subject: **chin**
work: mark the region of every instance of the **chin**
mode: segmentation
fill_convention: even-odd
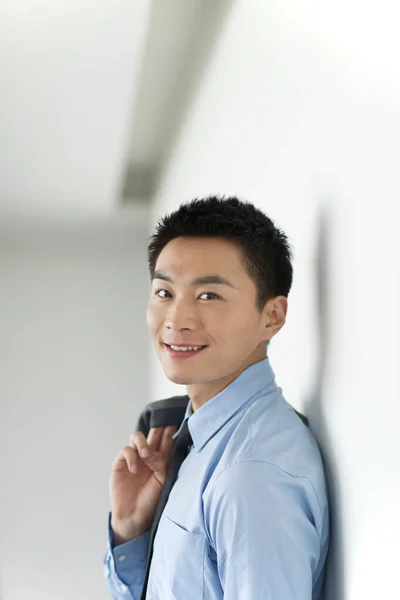
[[[192,383],[187,377],[181,376],[177,374],[169,374],[165,373],[166,377],[173,383],[181,385],[188,385]]]
[[[170,381],[175,384],[179,385],[186,386],[190,384],[186,379],[175,377],[168,377],[169,381]]]
[[[186,375],[186,376],[182,373],[173,372],[165,370],[164,369],[164,373],[167,378],[173,383],[181,385],[189,385],[193,383],[192,378]]]

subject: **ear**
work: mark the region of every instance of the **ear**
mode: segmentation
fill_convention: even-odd
[[[285,324],[288,307],[288,301],[286,297],[282,296],[277,296],[277,297],[270,299],[265,306],[263,312],[264,331],[263,332],[263,340],[268,341],[274,337]]]

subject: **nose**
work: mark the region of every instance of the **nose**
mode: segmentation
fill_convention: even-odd
[[[165,325],[166,329],[177,331],[183,331],[187,330],[194,331],[197,327],[197,320],[194,308],[186,301],[180,301],[175,298],[174,302],[171,303],[167,312],[165,320]]]

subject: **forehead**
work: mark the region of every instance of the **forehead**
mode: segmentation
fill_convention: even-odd
[[[218,238],[184,238],[180,237],[173,240],[166,245],[159,255],[156,265],[156,269],[162,271],[168,271],[170,275],[199,274],[206,274],[217,273],[226,275],[228,273],[237,276],[243,276],[247,275],[242,262],[242,251],[237,245],[227,240]]]

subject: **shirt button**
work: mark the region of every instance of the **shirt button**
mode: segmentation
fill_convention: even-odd
[[[128,587],[124,584],[121,583],[120,586],[120,588],[122,592],[126,592],[128,589]]]
[[[119,557],[119,561],[121,562],[124,561],[126,557],[124,556],[126,555],[122,555]]]

